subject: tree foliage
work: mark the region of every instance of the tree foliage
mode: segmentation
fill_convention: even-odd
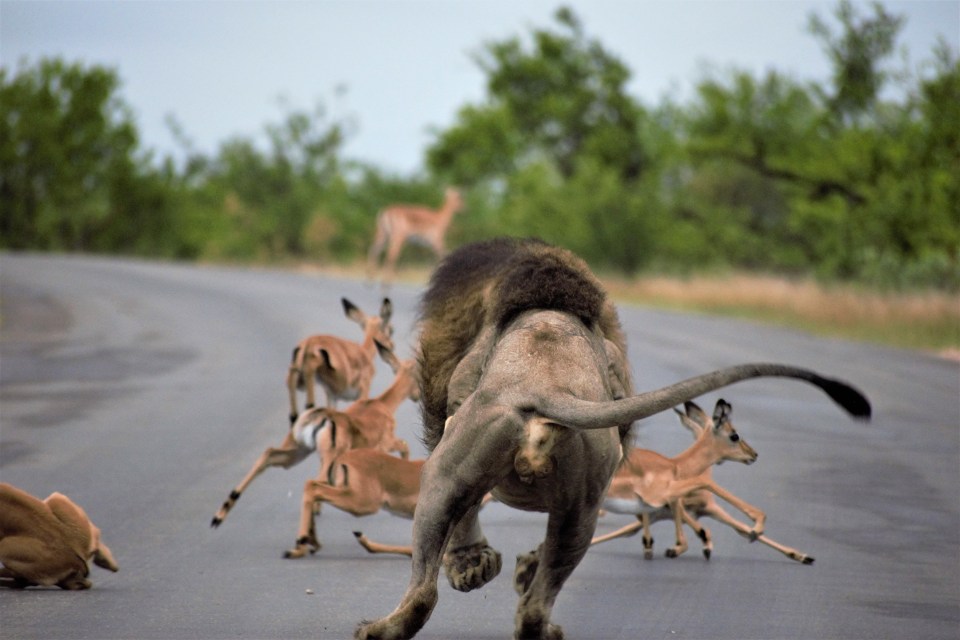
[[[904,24],[904,17],[891,15],[877,2],[872,3],[874,17],[861,18],[849,0],[841,0],[836,8],[835,17],[840,23],[841,33],[834,33],[829,24],[817,14],[810,14],[807,30],[821,41],[833,68],[832,88],[827,97],[827,102],[831,111],[837,118],[855,121],[873,108],[889,75],[881,66],[882,60],[894,52],[896,36]]]
[[[624,181],[637,180],[643,167],[644,157],[639,132],[642,110],[624,89],[631,74],[626,66],[598,42],[587,37],[580,22],[570,10],[561,7],[556,13],[557,30],[535,29],[528,45],[518,37],[487,43],[475,59],[486,75],[488,99],[484,105],[468,105],[461,110],[457,124],[441,134],[427,152],[430,168],[465,183],[508,175],[528,165],[549,161],[566,180],[573,176],[583,157],[616,170]]]
[[[527,42],[519,36],[487,43],[474,59],[487,76],[487,97],[483,104],[463,106],[453,127],[440,133],[426,153],[430,170],[465,185],[494,185],[503,200],[492,231],[517,235],[534,235],[574,248],[597,264],[615,266],[631,273],[644,263],[649,252],[644,251],[645,215],[637,209],[648,163],[642,132],[647,113],[625,90],[630,73],[625,65],[597,41],[588,37],[580,21],[569,9],[561,8],[555,14],[556,29],[535,29]]]
[[[35,67],[22,68],[13,78],[7,69],[0,69],[0,189],[0,238],[7,247],[85,250],[115,250],[124,244],[130,226],[136,224],[140,209],[131,210],[123,200],[132,186],[139,193],[139,166],[132,154],[137,142],[137,134],[124,104],[115,96],[119,83],[116,73],[99,67],[90,68],[48,59]],[[143,184],[145,200],[156,184]]]
[[[387,175],[375,167],[343,158],[343,146],[354,128],[349,118],[332,119],[321,102],[307,110],[284,106],[277,122],[266,124],[259,139],[241,136],[225,141],[212,156],[198,153],[173,115],[168,125],[183,150],[179,162],[142,150],[115,71],[52,59],[0,72],[0,247],[15,249],[82,250],[225,260],[357,260],[367,251],[378,210],[395,201],[439,205],[445,186],[461,186],[467,203],[451,229],[450,245],[495,235],[536,236],[574,249],[597,267],[632,273],[645,269],[685,272],[721,267],[819,275],[897,287],[932,286],[960,289],[960,60],[945,43],[917,70],[892,70],[889,60],[904,20],[874,3],[868,13],[843,0],[830,17],[811,15],[806,30],[821,43],[834,72],[826,83],[802,82],[774,69],[759,75],[736,69],[699,78],[691,100],[645,107],[627,92],[630,69],[593,37],[571,10],[559,8],[550,25],[483,44],[473,59],[487,78],[484,98],[461,106],[452,127],[437,131],[425,154],[427,172],[409,177]],[[893,77],[900,79],[896,92],[884,91]]]

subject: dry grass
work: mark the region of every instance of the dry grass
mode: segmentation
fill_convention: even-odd
[[[606,279],[612,294],[621,300],[687,310],[692,310],[753,318],[806,330],[820,334],[881,343],[901,347],[931,350],[946,355],[960,353],[960,296],[941,292],[889,293],[862,290],[848,285],[823,285],[811,280],[792,280],[768,276],[736,274],[713,277],[701,276],[684,279],[661,277],[647,277],[634,280]]]
[[[939,292],[887,293],[866,290],[849,285],[824,285],[810,279],[794,280],[780,277],[746,274],[689,277],[645,277],[630,279],[604,274],[602,278],[610,293],[619,301],[683,310],[748,318],[804,330],[817,334],[927,351],[960,360],[960,295]],[[432,265],[412,265],[399,268],[397,282],[423,285],[429,278]],[[346,277],[364,277],[363,264],[344,266],[325,266],[299,265],[302,271],[332,273]]]

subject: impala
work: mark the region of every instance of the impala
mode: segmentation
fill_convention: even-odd
[[[290,405],[290,423],[295,422],[299,414],[296,397],[297,390],[306,390],[307,399],[305,409],[312,409],[315,405],[314,382],[320,383],[326,394],[326,407],[331,408],[335,407],[337,399],[362,400],[367,399],[375,371],[374,358],[377,351],[376,342],[393,349],[391,320],[392,304],[388,298],[384,298],[378,316],[368,316],[346,298],[341,298],[346,317],[361,325],[364,331],[363,341],[359,343],[330,335],[315,335],[302,340],[294,349],[287,377]]]
[[[357,401],[342,412],[325,408],[316,408],[303,412],[290,428],[282,443],[277,447],[268,447],[258,458],[249,472],[230,494],[211,521],[211,527],[219,527],[252,481],[269,467],[292,468],[315,452],[319,454],[321,467],[317,478],[327,480],[336,457],[353,448],[375,448],[387,451],[396,451],[404,458],[409,457],[409,448],[406,442],[395,435],[396,420],[395,414],[400,404],[408,397],[415,400],[419,397],[415,360],[400,361],[384,344],[376,343],[381,356],[394,369],[395,377],[389,388],[375,398]]]
[[[89,578],[89,562],[114,572],[120,570],[111,551],[102,540],[100,530],[90,519],[84,510],[65,495],[55,492],[42,501],[21,489],[6,483],[0,483],[0,579],[0,586],[21,589],[32,586],[57,586],[65,590],[83,590],[93,586]]]
[[[659,455],[639,448],[630,452],[629,461],[619,469],[611,485],[605,505],[610,511],[636,514],[637,521],[610,533],[593,538],[591,545],[632,535],[643,528],[644,558],[651,559],[653,539],[650,533],[650,524],[662,520],[675,520],[676,512],[669,506],[653,507],[643,501],[644,479],[650,475],[648,470],[661,460]],[[719,504],[714,496],[718,495],[756,522],[764,512],[714,483],[711,488],[700,488],[682,496],[680,514],[684,522],[694,530],[703,542],[704,557],[710,559],[713,545],[709,530],[700,524],[696,517],[708,516],[726,524],[751,541],[758,541],[803,564],[812,564],[815,558],[779,543],[736,520]],[[698,444],[707,441],[715,446],[717,455],[729,460],[725,450],[734,449],[735,441],[712,438],[705,440],[725,420],[729,420],[730,406],[723,407],[719,401],[712,419],[691,401],[685,404],[685,413],[677,411],[681,421],[694,435]],[[667,557],[676,557],[683,552],[679,543],[676,547],[667,550]],[[710,482],[713,468],[709,467],[700,475]],[[635,487],[639,487],[635,503],[630,496]],[[747,444],[740,438],[742,446]]]
[[[328,477],[308,480],[305,484],[302,498],[300,526],[296,546],[284,555],[288,558],[303,557],[307,552],[314,553],[322,547],[316,535],[315,516],[319,515],[323,503],[328,503],[337,508],[358,517],[375,514],[382,508],[395,515],[411,520],[419,497],[420,485],[420,474],[425,461],[399,458],[376,449],[352,449],[336,459]],[[366,548],[372,552],[403,552],[401,547],[394,548],[374,544]],[[362,545],[364,540],[361,534],[354,532]]]
[[[436,210],[419,205],[392,205],[382,210],[377,217],[375,236],[368,254],[368,274],[372,278],[381,255],[386,247],[385,270],[387,274],[384,282],[389,282],[395,274],[397,261],[404,244],[408,242],[416,242],[426,245],[439,257],[446,255],[445,236],[453,217],[463,206],[462,197],[458,189],[448,188],[442,206]]]

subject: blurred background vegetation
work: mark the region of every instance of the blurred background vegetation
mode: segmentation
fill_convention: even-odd
[[[445,185],[462,187],[467,207],[454,221],[448,246],[498,235],[536,236],[575,250],[602,272],[627,276],[655,273],[687,276],[720,270],[807,277],[879,289],[960,291],[960,60],[945,44],[928,53],[919,68],[891,71],[902,19],[877,4],[861,11],[842,1],[829,16],[810,15],[808,29],[832,64],[832,78],[823,84],[797,81],[772,69],[760,77],[740,70],[705,73],[688,103],[639,104],[625,89],[632,71],[586,31],[572,11],[560,8],[551,23],[518,37],[484,43],[474,61],[487,77],[484,99],[461,107],[451,128],[434,131],[421,175],[397,176],[342,156],[352,123],[331,117],[322,103],[306,109],[287,106],[277,122],[266,125],[267,146],[241,136],[224,142],[213,157],[197,153],[173,115],[168,122],[184,153],[176,160],[143,148],[115,70],[49,58],[0,70],[0,247],[12,250],[75,251],[204,260],[341,264],[361,261],[369,245],[377,212],[388,203],[413,202],[439,206]]]

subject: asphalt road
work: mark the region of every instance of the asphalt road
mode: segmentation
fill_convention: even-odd
[[[369,312],[378,307],[379,291],[363,282],[267,270],[218,268],[107,259],[1,254],[0,264],[0,478],[42,497],[57,489],[77,500],[100,526],[122,569],[114,574],[92,567],[93,590],[81,592],[40,589],[0,591],[0,638],[97,639],[347,638],[361,619],[383,616],[394,608],[409,579],[408,559],[367,555],[350,534],[357,528],[384,542],[408,542],[411,523],[384,513],[361,519],[327,508],[317,524],[324,547],[317,555],[299,560],[281,558],[295,540],[300,489],[318,467],[312,459],[291,470],[271,469],[255,482],[219,530],[208,527],[213,513],[264,447],[279,443],[288,425],[284,377],[292,345],[310,332],[359,337],[359,329],[343,317],[339,297],[346,296]],[[751,468],[728,463],[714,472],[719,483],[767,511],[769,536],[816,556],[816,564],[804,567],[707,519],[716,541],[712,560],[704,561],[695,538],[688,553],[675,561],[661,555],[672,537],[670,524],[656,524],[657,557],[644,562],[638,536],[591,549],[558,598],[553,618],[573,638],[927,638],[958,638],[960,619],[960,367],[924,354],[828,340],[738,321],[621,307],[637,389],[650,389],[718,367],[749,361],[785,361],[847,379],[871,396],[876,417],[869,425],[852,421],[818,391],[795,381],[745,381],[699,401],[708,410],[720,396],[734,405],[734,423],[761,457]],[[480,516],[488,538],[504,555],[504,573],[480,591],[460,595],[441,580],[440,603],[419,638],[504,638],[512,635],[516,598],[510,583],[514,555],[533,549],[543,536],[545,517],[491,504]],[[669,412],[641,422],[638,431],[643,445],[673,455],[689,445],[689,435]],[[399,353],[410,355],[418,287],[397,285],[392,292]],[[418,409],[408,402],[399,410],[400,433],[419,457]],[[597,531],[611,531],[630,519],[608,514]],[[378,393],[391,379],[382,365],[373,384]]]

